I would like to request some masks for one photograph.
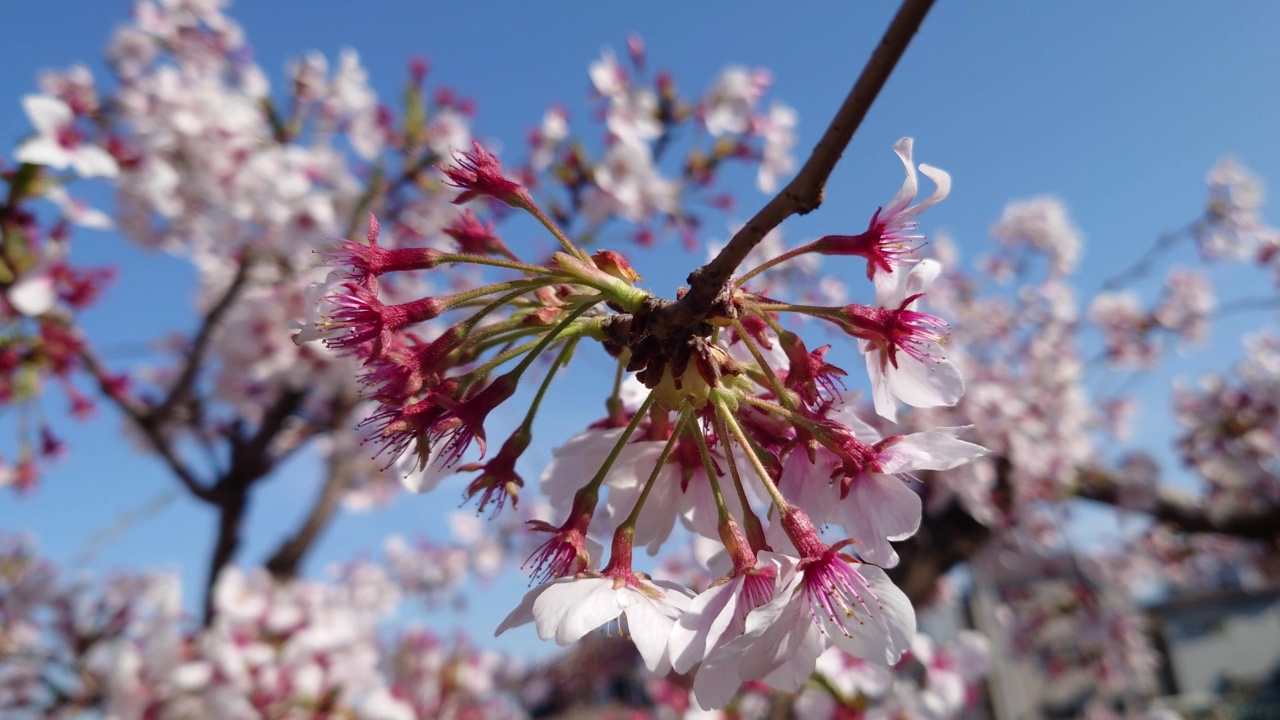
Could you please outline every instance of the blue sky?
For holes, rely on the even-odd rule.
[[[1201,211],[1206,170],[1222,155],[1234,155],[1265,178],[1280,179],[1280,96],[1275,85],[1280,63],[1280,5],[1266,2],[1205,3],[1009,2],[940,2],[896,71],[830,181],[822,211],[787,222],[783,229],[793,242],[825,233],[861,231],[874,208],[888,199],[901,182],[901,168],[889,148],[899,136],[914,135],[918,160],[944,168],[954,176],[953,195],[923,217],[926,231],[948,230],[972,259],[1007,201],[1051,192],[1065,199],[1087,240],[1081,276],[1085,291],[1138,256],[1162,230],[1181,226]],[[409,56],[426,56],[433,66],[429,82],[449,84],[477,102],[476,132],[517,150],[548,104],[565,104],[579,128],[585,123],[586,66],[605,45],[619,50],[632,30],[645,37],[652,66],[672,70],[687,97],[701,93],[726,63],[768,67],[775,77],[772,95],[799,110],[801,151],[810,147],[866,59],[893,11],[890,3],[763,3],[534,3],[310,2],[304,4],[262,0],[231,8],[276,88],[281,86],[285,62],[313,49],[333,58],[343,46],[357,49],[381,97],[396,99]],[[201,579],[213,518],[181,497],[106,543],[90,539],[128,512],[175,489],[154,462],[120,447],[117,419],[105,412],[83,427],[60,423],[76,453],[51,470],[33,498],[0,498],[0,527],[30,529],[56,558],[70,558],[90,543],[99,547],[91,568],[161,565],[180,568],[189,587]],[[30,129],[18,100],[33,89],[37,71],[83,61],[96,69],[112,29],[128,17],[125,2],[50,1],[6,6],[6,60],[0,72],[0,138],[9,148]],[[180,261],[134,251],[113,234],[84,232],[74,242],[80,260],[115,262],[122,272],[107,301],[87,319],[89,331],[111,346],[120,361],[159,329],[190,326],[191,277]],[[389,512],[341,520],[324,539],[312,567],[374,548],[389,531],[411,535],[456,506],[456,491],[407,502]],[[253,511],[244,559],[261,559],[309,499],[314,480],[306,459],[263,490]],[[1238,355],[1238,333],[1274,319],[1256,314],[1221,328],[1212,351],[1187,361],[1190,374]],[[694,260],[658,255],[638,267],[653,290],[669,296]],[[490,627],[524,587],[522,579],[481,604]],[[545,435],[571,434],[594,409],[566,407]],[[1148,413],[1139,437],[1168,440],[1172,425],[1160,412]],[[764,198],[747,188],[739,194],[742,219]],[[12,458],[16,442],[0,436],[0,452]],[[723,240],[729,228],[711,226],[706,237]],[[1165,380],[1148,380],[1154,402]]]

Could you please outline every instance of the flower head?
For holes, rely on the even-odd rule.
[[[370,213],[366,245],[352,240],[344,240],[338,249],[327,253],[326,265],[347,268],[347,275],[355,281],[367,284],[370,278],[391,272],[432,269],[439,263],[440,251],[428,248],[409,248],[389,249],[379,246],[380,225],[375,217]]]
[[[451,237],[457,242],[460,252],[467,254],[503,256],[514,261],[517,259],[500,238],[493,234],[494,230],[493,223],[483,223],[468,207],[453,223],[443,229],[443,232]]]
[[[933,260],[923,260],[905,275],[895,274],[897,281],[893,286],[877,285],[877,307],[851,305],[846,307],[842,319],[850,332],[859,338],[873,388],[873,399],[877,413],[889,420],[896,420],[894,397],[914,407],[953,406],[963,394],[964,385],[958,369],[944,357],[940,346],[946,340],[947,324],[941,318],[915,309],[915,303],[941,271],[941,266]],[[900,353],[909,360],[904,363]]]
[[[589,574],[563,578],[533,589],[499,626],[496,633],[534,621],[541,639],[553,638],[561,645],[573,643],[593,630],[616,622],[620,632],[632,640],[649,670],[663,674],[670,668],[667,641],[675,622],[688,605],[689,597],[672,587],[660,587],[654,582],[628,571],[626,578]]]
[[[81,177],[114,177],[119,173],[119,167],[115,159],[101,147],[85,143],[82,134],[75,128],[75,115],[70,106],[57,98],[40,95],[28,95],[23,100],[23,106],[38,135],[26,141],[17,150],[15,156],[19,162],[48,166],[60,170],[70,167]]]
[[[464,204],[479,196],[488,196],[512,206],[529,208],[533,206],[533,201],[526,188],[516,182],[507,179],[503,176],[500,161],[476,141],[472,141],[473,151],[456,154],[454,164],[442,168],[450,184],[464,191],[452,201],[456,204]]]
[[[826,255],[857,255],[867,259],[867,276],[879,285],[882,281],[880,276],[893,276],[896,267],[908,263],[906,257],[918,249],[925,236],[918,233],[918,223],[914,219],[926,209],[946,198],[950,190],[950,175],[943,170],[924,164],[919,165],[920,172],[930,178],[936,185],[934,193],[924,200],[913,206],[918,190],[918,181],[912,155],[913,141],[910,137],[900,139],[893,147],[906,169],[906,177],[901,188],[888,205],[875,211],[866,231],[856,236],[832,235],[826,236],[815,242],[815,251]]]

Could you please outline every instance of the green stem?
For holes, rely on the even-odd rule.
[[[794,304],[769,300],[761,302],[753,297],[751,304],[763,312],[794,312],[807,315],[821,319],[833,320],[837,319],[842,308]]]
[[[750,303],[746,305],[750,312],[758,317],[766,323],[775,333],[780,339],[785,332],[787,332],[777,320],[766,312],[762,310],[754,303]]]
[[[530,205],[523,208],[528,212],[554,236],[566,252],[586,262],[591,262],[585,251],[577,247],[543,211],[535,205]]]
[[[653,403],[653,395],[651,392],[643,402],[627,426],[600,468],[589,483],[582,489],[590,493],[597,493],[599,488],[621,451],[625,446],[640,423],[648,412]]]
[[[816,240],[815,242],[793,249],[783,254],[768,260],[734,281],[735,287],[739,287],[764,271],[769,269],[794,258],[812,251],[816,246]]]
[[[790,505],[769,476],[766,469],[755,452],[754,448],[734,416],[718,397],[715,402],[717,416],[743,449],[765,488],[780,511],[785,511]],[[726,455],[732,455],[730,451],[726,444]]]
[[[763,525],[752,509],[731,449],[729,433],[718,417],[713,416],[717,434],[724,449],[724,453],[734,485],[735,491],[743,511],[743,517],[748,536],[754,550],[759,551],[767,548]]]
[[[439,255],[439,263],[474,264],[517,270],[528,273],[545,276],[557,276],[557,283],[566,281],[567,276],[551,268],[514,261],[473,254],[451,253]]]
[[[718,521],[724,522],[730,515],[722,494],[717,477],[717,473],[703,434],[696,425],[691,425],[690,430],[695,440],[707,476],[710,483],[711,490],[717,507]]]
[[[675,427],[647,480],[641,493],[628,517],[619,525],[618,529],[633,532],[643,506],[656,483],[657,478],[665,466],[679,439],[679,433],[687,423],[691,411],[687,408],[682,410]]]
[[[535,395],[523,421],[516,432],[530,431],[537,411],[558,370],[567,363],[578,343],[576,338],[567,342],[557,356]]]
[[[464,376],[464,382],[468,383],[485,376],[497,367],[514,358],[526,353],[542,342],[543,338],[531,340],[521,345],[502,352]]]
[[[571,311],[564,319],[542,338],[540,342],[513,371],[517,378],[521,376],[538,356],[554,341],[559,339],[560,335],[568,330],[580,316],[592,309],[601,299],[597,298],[592,300],[582,302],[580,306]]]
[[[562,281],[555,278],[547,278],[530,278],[500,282],[460,292],[447,298],[446,309],[453,309],[475,299],[509,290],[521,290],[520,295],[544,286],[555,284]]]
[[[799,413],[766,400],[743,394],[739,399],[768,412],[779,416],[791,423],[801,426],[815,435],[823,434],[820,426]]]
[[[502,347],[522,338],[534,335],[539,335],[542,328],[528,325],[515,321],[515,326],[501,327],[487,326],[482,329],[483,335],[479,332],[465,344],[459,347],[455,354],[471,353],[474,358],[496,347]],[[493,331],[489,331],[489,327],[494,327]],[[504,321],[503,325],[512,321]]]
[[[770,366],[765,360],[754,340],[747,332],[739,319],[733,318],[733,326],[738,336],[744,343],[762,372],[766,377],[775,394],[784,405],[790,408],[794,408],[794,400],[791,394],[777,377]]]
[[[569,337],[578,338],[590,323],[573,328],[575,321],[599,302],[598,298],[585,301],[572,311],[558,324],[540,338],[502,352],[487,362],[466,374],[465,378],[482,378],[497,367],[519,355],[527,353],[523,360],[512,370],[513,378],[517,381],[539,355],[554,341]]]
[[[621,387],[624,376],[625,366],[620,358],[616,364],[615,373],[612,390],[610,395],[606,402],[606,410],[611,421],[617,416],[622,408],[621,391]]]

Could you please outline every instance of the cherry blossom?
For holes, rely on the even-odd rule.
[[[895,398],[915,407],[931,407],[955,404],[964,391],[964,383],[957,368],[942,353],[942,344],[946,339],[947,326],[940,318],[915,310],[916,303],[941,271],[941,266],[932,261],[922,261],[905,274],[896,274],[898,281],[895,286],[877,285],[877,309],[864,309],[859,306],[849,306],[849,323],[860,338],[859,345],[865,357],[872,384],[872,394],[877,413],[891,421],[896,417]]]
[[[543,640],[554,638],[560,646],[572,643],[603,625],[617,621],[620,631],[631,637],[649,670],[662,673],[671,667],[666,641],[676,620],[687,607],[689,600],[680,589],[661,586],[633,575],[628,580],[605,576],[566,577],[538,587],[531,591],[498,627],[496,633],[534,621]]]
[[[117,162],[109,153],[100,147],[85,142],[81,132],[75,128],[75,115],[71,107],[57,98],[41,95],[28,95],[23,100],[23,107],[38,135],[26,141],[15,151],[15,158],[21,162],[47,166],[60,170],[70,168],[81,177],[114,177],[119,171]]]

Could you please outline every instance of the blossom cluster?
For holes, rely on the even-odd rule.
[[[276,582],[263,571],[243,572],[233,568],[223,573],[215,589],[216,620],[203,629],[183,611],[180,582],[174,573],[117,574],[99,583],[67,582],[21,537],[0,535],[0,688],[0,713],[12,718],[69,716],[97,712],[111,718],[302,718],[324,714],[368,720],[415,720],[419,718],[524,718],[514,694],[526,668],[517,661],[417,627],[403,628],[390,638],[378,631],[400,604],[401,589],[390,575],[370,563],[353,563],[337,570],[329,581]]]
[[[603,420],[561,448],[540,482],[560,524],[537,520],[531,526],[545,538],[528,562],[538,583],[497,631],[533,621],[541,637],[568,644],[601,626],[613,624],[630,637],[651,672],[696,670],[695,703],[707,708],[724,706],[744,682],[763,680],[780,689],[799,689],[829,646],[886,666],[898,662],[915,638],[915,610],[885,572],[900,560],[890,542],[911,537],[922,519],[917,473],[953,469],[985,454],[983,448],[960,438],[966,427],[943,427],[910,434],[882,434],[858,417],[857,394],[844,389],[846,371],[827,361],[828,346],[812,350],[781,322],[785,312],[808,316],[854,338],[865,361],[875,412],[893,421],[899,402],[919,408],[953,405],[964,392],[960,371],[943,355],[948,323],[918,307],[941,265],[911,256],[922,240],[915,217],[949,192],[950,176],[925,164],[919,170],[937,183],[935,194],[915,205],[919,181],[909,138],[894,146],[907,171],[903,187],[859,235],[832,235],[768,260],[728,284],[728,300],[694,328],[665,335],[617,331],[619,322],[640,323],[656,299],[635,285],[641,278],[622,254],[612,250],[584,251],[541,209],[523,185],[505,176],[497,158],[477,143],[442,169],[463,203],[482,197],[531,214],[562,247],[544,264],[520,261],[504,242],[490,242],[473,253],[381,244],[382,226],[371,216],[366,241],[347,240],[329,254],[332,274],[315,325],[302,335],[360,359],[365,396],[377,405],[362,425],[387,468],[395,467],[411,490],[428,491],[454,470],[478,471],[465,491],[481,511],[518,503],[525,484],[515,465],[531,442],[533,423],[547,389],[583,342],[599,342],[618,359],[618,378]],[[752,290],[755,279],[772,266],[808,254],[863,257],[876,296],[874,305],[799,306]],[[687,531],[719,545],[704,561],[718,580],[700,593],[634,570],[633,551],[638,544],[655,553],[671,538],[678,519]],[[506,270],[516,277],[447,294],[392,304],[381,288],[399,274],[473,264]],[[512,398],[544,353],[553,358],[521,424],[491,457],[485,422],[495,409]],[[446,316],[458,319],[424,338],[416,329]],[[474,449],[485,462],[460,463]],[[830,538],[819,531],[824,525],[844,531]]]

